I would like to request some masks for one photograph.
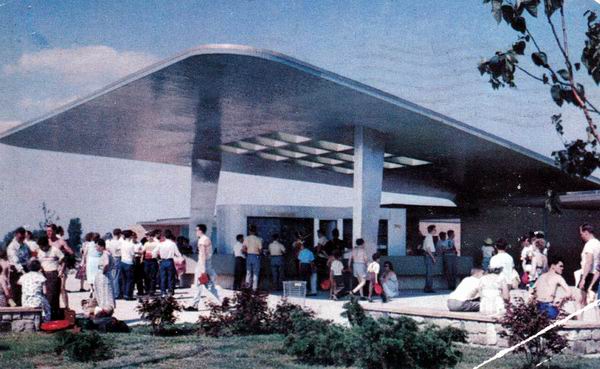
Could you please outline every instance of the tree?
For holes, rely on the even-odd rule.
[[[60,218],[54,210],[52,210],[48,207],[47,206],[45,202],[42,203],[43,221],[39,222],[39,229],[45,231],[47,225],[50,224],[57,224],[60,219]]]
[[[69,222],[67,232],[69,237],[68,239],[68,243],[71,248],[75,250],[79,250],[81,244],[82,226],[80,218],[71,218]]]
[[[600,167],[600,154],[598,146],[600,139],[600,133],[594,119],[600,112],[586,97],[586,90],[579,80],[582,65],[597,86],[600,82],[600,23],[595,12],[587,10],[584,15],[587,19],[587,28],[585,44],[581,52],[580,62],[573,63],[569,48],[564,12],[565,0],[543,0],[543,9],[548,28],[562,57],[561,61],[550,61],[534,37],[527,24],[526,16],[537,18],[542,0],[483,0],[483,4],[490,2],[493,16],[499,24],[503,20],[513,28],[519,35],[511,48],[505,51],[496,51],[494,56],[481,62],[478,66],[480,73],[489,77],[489,82],[494,90],[503,87],[516,87],[515,73],[521,73],[549,87],[550,97],[560,108],[565,103],[574,105],[581,111],[587,138],[569,141],[564,136],[562,114],[553,114],[550,121],[563,141],[565,149],[552,152],[553,157],[562,170],[572,175],[583,177],[589,176],[596,168]],[[527,70],[519,64],[519,58],[523,56],[528,47],[533,49],[530,54],[533,64],[542,71],[535,72]],[[556,23],[558,16],[560,20],[560,35]]]

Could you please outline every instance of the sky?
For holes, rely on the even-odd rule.
[[[227,43],[247,45],[276,51],[393,94],[546,155],[561,147],[561,142],[550,123],[550,115],[562,112],[568,138],[580,137],[583,129],[581,113],[572,108],[560,109],[551,102],[548,88],[521,75],[517,80],[517,88],[494,91],[476,69],[478,61],[508,47],[516,40],[516,33],[505,24],[497,25],[490,13],[490,5],[474,0],[366,1],[244,1],[42,1],[0,0],[0,131],[39,116],[153,63],[203,44]],[[13,228],[15,224],[38,224],[41,202],[45,201],[65,219],[81,215],[85,227],[109,227],[116,223],[188,215],[190,179],[189,168],[30,150],[0,145],[0,233]],[[600,10],[600,5],[591,0],[567,2],[567,25],[573,59],[579,59],[586,24],[583,14],[587,9]],[[527,17],[533,33],[542,48],[547,49],[551,63],[560,60],[543,16],[537,20]],[[600,101],[599,88],[581,71],[577,76],[583,82],[592,101]],[[540,72],[524,57],[521,64],[533,72]],[[106,212],[115,216],[108,222]]]

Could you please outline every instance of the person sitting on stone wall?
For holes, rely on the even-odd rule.
[[[572,298],[572,294],[570,288],[562,276],[562,273],[564,269],[564,263],[562,259],[558,258],[552,260],[548,272],[542,274],[537,280],[535,284],[534,289],[537,299],[537,306],[539,311],[546,313],[550,319],[556,319],[559,314],[560,308],[564,302]],[[559,286],[567,293],[561,298],[557,298],[557,292]]]
[[[460,312],[479,312],[480,304],[479,294],[481,282],[480,280],[483,275],[483,270],[479,268],[472,268],[470,276],[463,279],[456,288],[449,296],[447,303],[449,311]]]

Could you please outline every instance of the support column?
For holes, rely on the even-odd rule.
[[[353,186],[354,192],[353,215],[353,244],[357,238],[363,238],[367,246],[368,256],[377,251],[377,241],[383,173],[384,151],[384,140],[382,135],[374,130],[360,126],[354,126],[354,163]]]
[[[211,237],[212,228],[215,224],[215,215],[218,184],[221,165],[221,161],[214,161],[195,159],[192,163],[191,203],[190,208],[190,241],[195,253],[196,252],[197,240],[195,229],[197,224],[206,224],[207,228],[207,236]]]

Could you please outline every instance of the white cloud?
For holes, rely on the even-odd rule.
[[[22,122],[15,120],[0,120],[0,133],[4,132],[22,123]]]
[[[5,75],[25,75],[35,73],[56,76],[66,83],[82,85],[91,84],[103,84],[125,76],[157,61],[157,57],[146,53],[130,51],[118,51],[110,47],[102,45],[94,45],[67,49],[59,48],[47,49],[32,53],[23,54],[15,64],[5,65],[2,69]]]
[[[73,101],[78,97],[74,96],[66,98],[56,98],[34,99],[28,97],[21,99],[18,103],[19,107],[25,110],[29,110],[35,112],[39,111],[46,112],[62,106],[67,104]]]

